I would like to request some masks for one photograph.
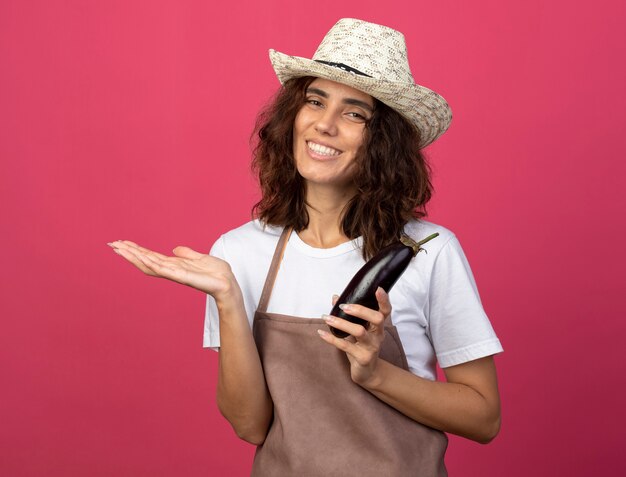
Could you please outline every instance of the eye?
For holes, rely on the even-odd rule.
[[[347,114],[349,118],[362,122],[364,122],[368,120],[368,118],[364,115],[358,112],[352,111],[351,111],[347,113]]]
[[[312,98],[307,98],[306,102],[311,105],[314,106],[322,106],[322,104],[319,100]]]

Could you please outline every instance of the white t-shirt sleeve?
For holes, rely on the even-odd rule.
[[[443,368],[452,366],[502,352],[502,347],[482,306],[474,278],[468,262],[459,242],[453,235],[439,253],[433,265],[429,293],[429,323],[430,333],[439,365]]]
[[[219,326],[219,317],[216,303],[212,296],[207,294],[203,340],[203,347],[212,349],[217,351],[220,345]],[[209,255],[225,260],[224,245],[224,239],[222,235],[214,244],[209,253]]]

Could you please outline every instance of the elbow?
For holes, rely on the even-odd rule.
[[[235,429],[236,434],[240,439],[253,445],[258,446],[262,445],[266,437],[266,433],[259,432],[252,429]]]
[[[494,440],[498,434],[500,430],[501,424],[501,419],[498,415],[497,418],[493,419],[483,425],[481,429],[479,434],[472,439],[481,444],[487,444]]]
[[[269,419],[254,420],[251,415],[233,415],[223,408],[218,401],[218,408],[223,417],[228,421],[236,434],[241,440],[257,446],[263,444],[269,428]]]
[[[269,426],[268,426],[263,422],[254,422],[251,418],[242,419],[237,422],[229,419],[230,423],[237,436],[242,440],[256,446],[262,445],[265,440]]]
[[[250,423],[236,423],[232,421],[229,421],[233,429],[238,437],[242,440],[249,443],[257,446],[262,445],[265,440],[267,433],[267,427],[263,427],[261,424],[255,426]]]

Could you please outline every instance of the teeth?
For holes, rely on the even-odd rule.
[[[320,145],[313,142],[308,142],[308,147],[314,152],[318,154],[329,156],[335,156],[340,154],[341,152],[335,149]]]

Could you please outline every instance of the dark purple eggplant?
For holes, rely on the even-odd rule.
[[[339,304],[358,304],[378,311],[378,304],[375,293],[379,286],[388,293],[408,266],[413,257],[421,250],[421,246],[440,234],[435,233],[420,241],[416,242],[405,234],[397,241],[383,248],[362,267],[354,276],[340,296],[329,314],[363,326],[367,328],[368,322],[362,319],[349,315],[339,308]],[[330,326],[331,333],[340,338],[348,337],[348,333]]]

